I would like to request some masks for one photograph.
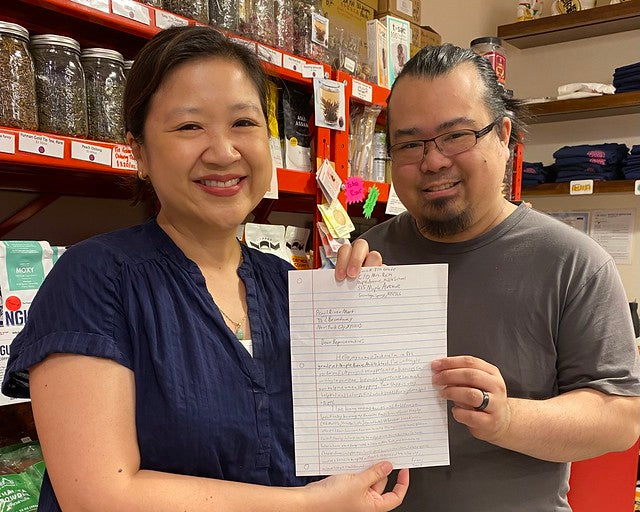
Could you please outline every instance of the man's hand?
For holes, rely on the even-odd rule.
[[[363,239],[358,239],[351,245],[343,245],[338,251],[335,275],[337,281],[342,281],[347,277],[353,279],[357,277],[362,267],[375,266],[382,266],[382,258],[379,252],[375,251],[369,251],[369,247],[367,241]]]

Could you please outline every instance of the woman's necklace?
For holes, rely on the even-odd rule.
[[[244,340],[244,331],[242,328],[242,324],[246,317],[246,315],[242,317],[240,321],[236,322],[232,319],[218,306],[218,308],[222,314],[235,328],[234,334],[238,340]]]

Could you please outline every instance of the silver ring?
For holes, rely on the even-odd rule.
[[[484,390],[480,390],[482,393],[483,397],[482,402],[479,406],[473,408],[477,411],[482,411],[486,409],[489,403],[490,398],[489,394],[485,391]]]

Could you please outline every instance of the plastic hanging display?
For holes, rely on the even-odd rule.
[[[254,40],[274,47],[275,41],[274,0],[249,0],[247,22],[244,32],[247,36]]]
[[[38,130],[38,125],[34,65],[27,44],[29,40],[29,33],[23,26],[6,22],[0,22],[0,67],[3,71],[0,75],[0,126],[19,128],[30,130]]]
[[[102,141],[118,143],[125,143],[125,131],[122,105],[123,101],[125,82],[123,56],[117,51],[99,48],[91,48],[81,51],[81,61],[85,72],[86,80],[87,107],[88,115],[88,134],[89,138]]]
[[[238,33],[240,30],[239,20],[240,4],[239,0],[209,0],[209,11],[210,23],[214,26]]]
[[[79,137],[86,137],[88,133],[86,96],[85,89],[85,76],[80,60],[80,45],[76,40],[63,36],[47,34],[31,37],[31,51],[34,61],[36,92],[37,96],[39,129],[44,132]]]
[[[274,44],[278,49],[289,50],[293,48],[294,34],[294,25],[293,4],[293,0],[274,0],[275,39]]]

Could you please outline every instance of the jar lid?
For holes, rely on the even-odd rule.
[[[130,70],[132,67],[134,63],[134,60],[125,60],[124,63],[124,69],[126,70]]]
[[[112,60],[124,65],[124,59],[123,55],[119,52],[114,50],[102,48],[87,48],[82,50],[81,55],[81,59],[94,58],[102,58]]]
[[[31,46],[43,46],[52,45],[63,46],[71,49],[80,54],[80,44],[74,39],[69,37],[51,34],[45,34],[43,35],[37,35],[31,37]]]
[[[28,30],[20,25],[13,23],[8,22],[0,21],[0,33],[6,33],[17,36],[28,41],[29,39],[29,34]]]
[[[494,37],[480,37],[482,38],[477,38],[471,41],[470,46],[473,46],[479,44],[492,44],[498,46],[502,46],[502,41],[500,38]]]

